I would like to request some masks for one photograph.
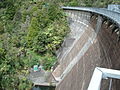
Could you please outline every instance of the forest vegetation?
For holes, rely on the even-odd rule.
[[[37,64],[41,64],[45,70],[50,70],[53,65],[56,61],[57,59],[56,55],[56,51],[60,48],[62,43],[64,39],[70,31],[67,22],[66,16],[62,9],[59,7],[64,6],[79,6],[100,7],[107,7],[108,4],[120,4],[120,0],[0,0],[0,90],[29,90],[33,84],[24,77],[20,77],[20,75],[24,75],[25,76],[29,73],[29,69],[34,65]]]

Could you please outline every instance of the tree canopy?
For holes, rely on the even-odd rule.
[[[1,1],[0,2],[0,9],[1,7],[0,14],[0,64],[0,88],[1,90],[5,90],[9,88],[9,90],[17,89],[18,90],[27,90],[32,87],[31,86],[31,82],[26,79],[26,77],[29,72],[28,70],[34,65],[37,64],[42,64],[44,68],[44,69],[49,70],[56,60],[57,60],[55,52],[60,46],[63,41],[69,30],[64,12],[61,9],[55,2],[50,2],[46,0],[41,0],[43,1],[37,0],[3,0]]]

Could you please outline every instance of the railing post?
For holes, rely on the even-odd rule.
[[[104,77],[107,78],[111,78],[120,79],[120,71],[116,70],[103,68],[97,67],[96,67],[93,74],[92,78],[89,85],[88,90],[100,90],[100,87],[102,79],[104,79]],[[111,89],[112,81],[111,79],[110,82],[109,89]]]
[[[98,68],[95,68],[92,78],[89,85],[88,90],[100,90],[101,82],[103,74],[102,73]]]

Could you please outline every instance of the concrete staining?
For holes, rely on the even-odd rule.
[[[96,34],[92,29],[91,31],[91,35],[88,39],[88,40],[81,49],[76,56],[69,64],[62,74],[61,77],[62,78],[66,77],[64,76],[68,74],[75,65],[75,63],[76,65],[79,60],[80,58],[81,60],[81,58],[89,48],[92,43],[93,45],[93,42],[95,39],[101,27],[102,20],[101,22],[102,19],[99,15],[96,27]]]
[[[66,10],[66,13],[68,13],[71,25],[73,30],[76,29],[80,30],[81,33],[73,44],[73,46],[63,59],[62,58],[59,62],[59,66],[53,73],[55,76],[60,78],[62,80],[57,84],[56,89],[57,90],[87,90],[90,80],[92,76],[93,71],[95,68],[96,67],[100,67],[116,69],[120,70],[120,42],[117,41],[118,36],[114,31],[112,34],[112,30],[114,25],[110,26],[109,27],[109,23],[103,19],[100,15],[96,14],[95,13],[92,17],[92,14],[88,12],[71,10]],[[101,89],[104,90],[108,90],[109,86],[109,81],[111,80],[107,79],[109,80],[103,80],[102,82]],[[119,90],[119,86],[120,82],[119,80],[113,80],[112,86],[112,90]],[[59,73],[56,71],[59,70]]]
[[[63,72],[70,63],[78,53],[86,41],[84,39],[84,42],[83,39],[85,38],[80,38],[84,36],[84,37],[87,36],[86,32],[88,31],[86,31],[88,28],[89,22],[84,19],[85,18],[88,16],[79,17],[78,19],[78,16],[74,16],[73,13],[71,15],[68,11],[67,15],[68,13],[68,17],[70,20],[69,19],[70,23],[71,33],[72,35],[69,37],[73,36],[75,39],[75,40],[72,44],[71,46],[65,54],[61,53],[64,55],[60,58],[59,63],[60,63],[59,68],[56,68],[53,73],[56,73],[54,75],[58,77],[60,77],[60,74],[63,73]],[[84,13],[80,14],[83,15],[84,15]],[[83,41],[82,43],[80,41],[80,40]],[[79,45],[81,44],[81,48]],[[82,21],[83,20],[85,21]]]

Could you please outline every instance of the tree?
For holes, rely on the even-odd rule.
[[[43,63],[43,65],[44,69],[49,70],[57,59],[55,53],[55,52],[60,46],[63,41],[64,37],[66,36],[69,29],[68,28],[66,21],[66,17],[62,10],[57,6],[59,4],[55,1],[50,2],[49,0],[38,1],[36,0],[35,1],[31,0],[2,0],[2,3],[0,2],[1,11],[0,12],[1,13],[0,18],[0,90],[5,90],[9,88],[11,90],[15,89],[18,90],[27,90],[32,87],[31,86],[31,82],[27,80],[26,76],[28,75],[29,69],[30,68],[35,64],[39,64]],[[27,16],[28,17],[30,18],[28,20]]]
[[[32,17],[31,23],[30,24],[28,28],[27,41],[28,48],[29,46],[30,48],[32,44],[34,40],[34,39],[37,35],[39,31],[39,25],[38,21],[36,17]]]

